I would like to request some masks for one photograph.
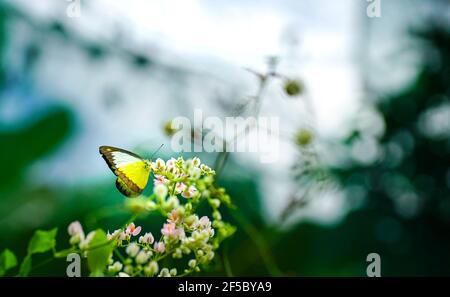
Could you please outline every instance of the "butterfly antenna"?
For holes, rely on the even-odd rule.
[[[151,155],[150,159],[152,159],[156,153],[160,151],[160,150],[164,145],[165,144],[161,144],[159,148]]]

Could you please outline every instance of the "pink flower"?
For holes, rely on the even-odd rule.
[[[185,190],[187,186],[182,182],[177,182],[175,188],[175,190],[177,194],[181,193]]]
[[[175,161],[177,161],[173,158],[172,158],[166,162],[166,167],[168,171],[172,171],[175,167]]]
[[[84,235],[83,229],[79,221],[73,221],[68,227],[68,233],[70,236],[74,236],[83,234]]]
[[[154,184],[154,186],[160,185],[164,185],[165,184],[168,182],[168,179],[161,175],[155,175]]]
[[[188,187],[190,188],[184,190],[181,194],[184,198],[191,198],[197,193],[197,189],[193,186]]]
[[[202,216],[204,217],[201,217],[197,223],[197,227],[200,229],[206,229],[211,227],[211,222],[207,216]]]
[[[136,236],[140,233],[141,229],[141,226],[136,227],[134,223],[130,223],[127,227],[125,233],[131,235]]]
[[[178,210],[174,209],[168,214],[168,219],[166,220],[170,223],[178,223],[180,220],[180,216],[177,211]]]
[[[176,228],[176,227],[175,223],[171,222],[164,224],[162,230],[161,228],[161,232],[164,236],[172,238],[183,237],[184,235],[184,230],[181,228]]]
[[[176,227],[175,223],[166,223],[168,224],[164,224],[163,229],[162,227],[161,232],[164,236],[173,237],[171,236],[176,236]]]
[[[154,244],[154,248],[157,253],[163,253],[165,250],[165,244],[162,242],[157,242]]]

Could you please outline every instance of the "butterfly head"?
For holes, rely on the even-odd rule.
[[[150,170],[151,168],[152,163],[151,160],[146,159],[144,160],[143,160],[145,164],[144,166],[146,170],[147,169]]]

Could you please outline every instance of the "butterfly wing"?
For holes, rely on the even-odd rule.
[[[101,146],[99,149],[100,153],[105,160],[109,167],[117,177],[116,186],[121,193],[128,197],[136,197],[143,191],[147,183],[151,169],[147,162],[139,156],[131,152],[118,148],[107,146]]]

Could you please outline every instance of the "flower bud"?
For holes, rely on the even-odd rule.
[[[122,270],[123,266],[121,262],[116,261],[113,265],[108,266],[108,271],[112,273],[116,273]]]
[[[163,199],[167,196],[168,192],[168,190],[166,186],[162,184],[159,184],[154,187],[154,192],[158,198]]]
[[[191,268],[195,268],[197,264],[197,261],[195,259],[191,259],[190,261],[189,259],[188,266]]]
[[[296,133],[295,138],[295,143],[300,146],[306,146],[312,143],[313,139],[313,135],[309,130],[305,129],[301,129]]]
[[[151,261],[144,269],[144,273],[148,276],[152,276],[159,272],[159,268],[158,263],[155,261]]]
[[[126,249],[126,253],[131,257],[135,257],[139,252],[140,249],[138,245],[134,242],[131,242]]]
[[[157,276],[162,277],[170,277],[171,275],[168,269],[169,268],[163,268],[162,270],[161,268],[160,274]]]
[[[149,254],[148,253],[144,251],[140,251],[137,255],[135,260],[136,260],[137,265],[138,264],[144,264],[148,261],[149,257]]]
[[[219,199],[210,199],[209,202],[211,206],[211,207],[215,208],[219,208],[220,207],[220,203],[221,203]]]
[[[284,85],[284,89],[285,93],[289,96],[296,96],[302,94],[304,90],[304,86],[302,82],[299,80],[287,80]]]

